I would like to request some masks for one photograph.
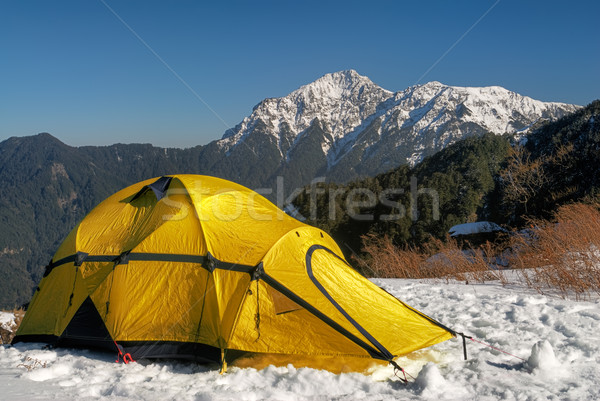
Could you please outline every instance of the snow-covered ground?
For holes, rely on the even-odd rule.
[[[0,328],[3,328],[9,330],[14,326],[15,322],[15,317],[13,313],[6,312],[0,311]]]
[[[520,286],[502,287],[498,284],[467,285],[463,284],[428,283],[409,280],[380,279],[375,282],[403,300],[453,328],[528,361],[524,361],[471,341],[467,343],[469,359],[464,362],[461,339],[451,340],[399,359],[399,363],[413,378],[408,385],[401,384],[390,366],[375,366],[362,373],[346,373],[336,374],[317,369],[269,366],[262,369],[231,367],[226,375],[220,375],[214,368],[176,361],[141,361],[127,365],[114,363],[115,355],[93,351],[64,349],[42,350],[42,344],[19,344],[15,346],[0,345],[0,400],[94,400],[98,399],[121,400],[414,400],[428,399],[445,400],[599,400],[600,394],[600,300],[580,302],[542,296]]]

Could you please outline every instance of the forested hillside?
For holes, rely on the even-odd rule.
[[[501,183],[497,199],[499,203],[494,204],[494,219],[517,226],[523,225],[527,217],[536,217],[547,218],[553,214],[560,205],[578,200],[592,200],[598,196],[600,189],[600,101],[596,100],[586,107],[553,123],[547,124],[527,137],[524,146],[515,148],[499,178]]]
[[[444,240],[453,225],[488,219],[509,229],[519,229],[532,218],[550,218],[560,205],[576,201],[593,202],[600,192],[600,101],[596,101],[577,112],[552,123],[548,123],[526,137],[515,140],[513,136],[497,136],[489,134],[465,139],[427,158],[413,168],[402,166],[389,172],[343,185],[319,183],[306,187],[294,203],[299,212],[307,221],[328,231],[340,242],[346,255],[361,254],[362,248],[361,237],[366,235],[387,236],[397,245],[421,246],[433,239]]]
[[[69,232],[84,215],[105,198],[117,190],[140,180],[178,170],[168,155],[169,151],[147,145],[116,145],[109,147],[92,147],[76,148],[68,146],[48,134],[40,134],[32,137],[12,138],[0,144],[0,180],[2,184],[0,202],[0,242],[2,246],[0,250],[0,307],[10,307],[27,302],[44,269],[58,246]]]
[[[307,187],[294,203],[309,224],[314,224],[330,232],[344,247],[346,253],[361,252],[361,236],[371,233],[381,235],[386,234],[397,243],[421,244],[430,237],[443,238],[451,226],[464,222],[475,221],[488,214],[487,205],[496,185],[495,179],[510,150],[510,138],[488,134],[481,137],[467,138],[426,159],[414,168],[403,166],[384,174],[354,182],[346,186],[324,183]]]

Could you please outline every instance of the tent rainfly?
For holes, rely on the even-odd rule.
[[[329,235],[289,216],[255,191],[225,180],[201,175],[171,175],[144,181],[121,190],[98,205],[75,227],[60,246],[46,269],[13,342],[46,342],[61,346],[99,347],[127,354],[133,358],[185,358],[226,364],[227,352],[239,351],[300,356],[365,357],[395,363],[394,358],[449,339],[456,335],[454,331],[404,303],[366,279],[348,265],[339,247]]]

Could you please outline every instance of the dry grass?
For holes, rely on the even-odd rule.
[[[600,294],[600,214],[598,210],[599,204],[584,204],[578,203],[564,206],[558,209],[552,222],[537,220],[531,220],[531,229],[514,237],[512,246],[515,251],[510,259],[511,266],[519,269],[526,284],[541,293],[558,292],[560,296],[565,297],[573,296],[577,299],[581,299],[594,293]]]
[[[364,251],[369,255],[367,262],[376,276],[387,278],[410,278],[454,280],[469,282],[483,282],[497,279],[503,284],[509,283],[504,268],[517,269],[525,285],[543,294],[551,294],[582,299],[592,294],[600,294],[600,204],[589,204],[577,203],[564,206],[558,209],[552,221],[532,220],[530,229],[513,234],[509,239],[496,244],[488,242],[476,248],[462,246],[450,237],[445,241],[433,240],[421,249],[396,247],[388,237],[363,236]],[[503,266],[493,266],[498,259],[504,260]]]
[[[496,264],[496,257],[498,252],[497,247],[489,242],[486,242],[480,246],[474,248],[468,247],[464,250],[454,238],[447,238],[444,242],[437,240],[429,243],[425,248],[426,254],[431,255],[425,261],[423,268],[434,273],[438,277],[448,280],[452,279],[467,282],[483,282],[493,280],[498,280],[504,283],[505,279],[503,273]]]
[[[18,365],[17,364],[17,368],[22,367],[26,369],[29,372],[38,368],[46,368],[47,366],[47,361],[42,361],[36,358],[33,358],[29,356],[25,358],[24,362]]]
[[[385,278],[421,278],[425,277],[420,269],[425,259],[425,255],[410,247],[400,248],[394,245],[388,236],[378,237],[372,234],[363,237],[363,250],[370,255],[370,260],[366,263],[375,276]]]
[[[25,314],[25,310],[21,308],[10,310],[9,309],[8,313],[13,313],[15,316],[15,322],[14,326],[9,329],[5,329],[0,326],[0,344],[10,344]]]
[[[505,279],[501,270],[494,270],[490,267],[495,259],[497,251],[495,247],[488,242],[474,249],[463,250],[454,238],[449,238],[445,241],[433,240],[422,249],[408,247],[402,248],[395,246],[386,235],[382,238],[373,235],[363,237],[364,250],[369,256],[369,263],[376,276],[387,278],[413,278],[438,279],[481,282],[492,280],[499,280],[504,283]]]

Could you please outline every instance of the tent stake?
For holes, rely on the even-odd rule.
[[[472,337],[470,336],[468,336],[463,333],[455,333],[462,337],[463,347],[464,360],[466,360],[468,359],[467,355],[466,340],[467,338],[472,339]]]
[[[221,367],[219,372],[221,375],[226,373],[227,371],[227,363],[225,359],[225,350],[223,349],[221,349]]]

